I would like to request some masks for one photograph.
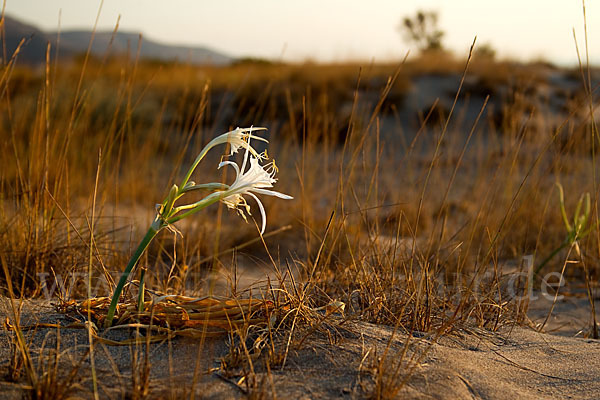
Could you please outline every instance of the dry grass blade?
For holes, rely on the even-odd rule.
[[[149,332],[150,342],[158,342],[177,336],[182,336],[197,339],[204,337],[218,337],[234,332],[242,327],[256,326],[265,327],[271,322],[271,315],[274,311],[274,305],[272,301],[253,299],[220,299],[212,297],[205,297],[197,298],[175,295],[167,295],[158,297],[152,301],[147,301],[144,305],[144,309],[140,312],[135,301],[118,304],[116,318],[119,323],[103,332],[107,332],[116,329],[145,329]],[[108,296],[84,300],[79,302],[73,301],[62,302],[56,306],[60,312],[84,314],[89,312],[95,322],[94,326],[103,324],[110,302]],[[98,330],[94,328],[94,339],[109,345],[127,345],[146,342],[147,338],[137,338],[120,341],[111,340],[98,335]],[[87,328],[87,323],[78,323],[65,326],[61,328]],[[27,330],[36,327],[55,327],[55,324],[37,324],[23,329]]]

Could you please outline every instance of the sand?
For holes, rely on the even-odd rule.
[[[284,336],[277,341],[280,353],[270,358],[265,350],[253,365],[258,383],[254,389],[239,381],[243,371],[238,367],[226,371],[218,370],[220,360],[228,354],[229,341],[227,337],[207,340],[200,349],[199,341],[181,338],[150,345],[148,355],[150,369],[148,390],[150,398],[189,397],[193,389],[197,399],[246,398],[248,391],[268,397],[299,399],[330,398],[364,398],[374,396],[378,389],[394,398],[427,399],[497,399],[516,398],[525,399],[558,398],[587,399],[600,397],[600,341],[572,336],[578,333],[577,325],[586,318],[584,298],[567,298],[557,304],[557,316],[550,319],[547,328],[555,334],[540,333],[529,327],[511,326],[494,333],[472,327],[464,327],[438,339],[425,334],[415,333],[410,337],[394,332],[392,327],[333,318],[330,324],[312,333],[300,344],[301,334],[291,342],[284,366],[282,356],[287,342]],[[39,328],[26,333],[35,365],[39,366],[43,355],[55,348],[60,337],[60,374],[65,375],[80,362],[76,384],[71,392],[74,397],[87,398],[91,396],[91,371],[87,349],[87,331],[78,329]],[[101,398],[128,398],[132,392],[132,376],[139,377],[143,375],[134,371],[134,355],[143,359],[145,346],[119,347],[98,344],[95,348],[95,359]],[[11,333],[3,328],[0,332],[0,398],[22,398],[24,379],[14,383],[8,380]],[[26,301],[23,308],[22,324],[27,325],[37,322],[59,323],[64,326],[74,321],[71,316],[56,313],[47,301]],[[535,323],[543,318],[549,304],[539,301],[529,314]],[[3,321],[9,314],[9,300],[3,297],[0,301],[0,315]],[[130,338],[134,331],[112,333],[114,339]],[[271,360],[268,375],[264,361],[267,357]],[[408,339],[408,351],[402,356]],[[196,384],[192,389],[195,374]]]

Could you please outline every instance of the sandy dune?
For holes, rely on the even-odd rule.
[[[429,335],[415,334],[410,338],[408,350],[391,385],[383,385],[382,392],[398,391],[393,398],[452,399],[561,398],[586,399],[600,397],[600,341],[596,340],[539,333],[530,328],[514,327],[493,333],[473,328],[465,328],[437,340]],[[274,394],[278,398],[367,398],[376,392],[378,383],[389,381],[400,361],[407,337],[393,332],[393,328],[350,320],[340,325],[338,320],[326,328],[313,334],[298,347],[298,339],[292,341],[285,366],[281,368],[281,359],[271,367],[272,374],[268,377],[262,357],[255,362],[259,390],[270,397]],[[203,398],[245,398],[246,385],[235,386],[242,370],[232,369],[230,376],[209,369],[219,367],[219,359],[228,353],[228,340],[224,338],[209,340],[200,351],[198,341],[179,339],[150,346],[150,398],[189,395],[196,365],[198,369],[195,392]],[[129,347],[96,345],[96,361],[102,397],[122,398],[131,389],[132,351]],[[78,389],[75,393],[87,398],[91,386],[89,362],[85,355],[87,331],[75,329],[60,329],[61,371],[65,374],[84,356],[79,372]],[[22,391],[16,384],[7,382],[11,333],[4,329],[0,333],[0,372],[3,377],[0,388],[0,398],[20,398]],[[71,317],[55,313],[48,303],[26,302],[21,323],[50,322],[66,325],[73,321]],[[35,360],[39,364],[40,348],[51,349],[56,348],[57,329],[40,328],[26,334]],[[2,320],[9,315],[8,300],[2,298],[1,313]],[[121,338],[129,337],[130,333],[121,332]],[[561,307],[568,309],[568,301],[564,301]],[[562,324],[554,318],[552,323]],[[398,384],[408,377],[404,385]],[[575,327],[573,321],[567,328]]]

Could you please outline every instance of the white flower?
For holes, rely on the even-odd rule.
[[[250,145],[250,139],[256,139],[269,143],[266,139],[251,135],[253,131],[267,130],[262,127],[238,128],[220,135],[212,140],[205,146],[197,157],[188,171],[184,179],[180,185],[181,188],[185,188],[192,174],[200,162],[205,156],[209,150],[218,145],[228,143],[230,144],[230,156],[237,152],[240,147],[243,147],[248,152],[258,159],[267,159],[266,153],[260,154]]]
[[[250,144],[250,139],[256,139],[268,143],[268,140],[257,136],[253,136],[251,132],[255,131],[266,130],[266,128],[261,127],[239,128],[239,127],[234,130],[223,134],[214,139],[211,144],[209,144],[210,147],[222,143],[230,143],[230,155],[234,154],[242,147],[251,153],[255,157],[259,159],[264,159],[266,156],[257,152]]]
[[[266,225],[266,215],[263,204],[255,194],[260,194],[273,196],[285,199],[293,199],[293,197],[274,191],[265,188],[272,188],[274,183],[278,180],[274,178],[277,171],[277,167],[273,161],[263,167],[259,163],[259,159],[250,154],[247,148],[241,169],[233,161],[224,161],[219,164],[219,169],[225,165],[231,165],[234,169],[236,173],[236,178],[229,188],[223,192],[221,200],[230,209],[235,209],[245,220],[246,218],[244,211],[250,215],[250,208],[243,195],[249,195],[255,199],[259,207],[262,218],[262,223],[261,234],[264,233]],[[251,161],[247,171],[245,171],[248,158]]]

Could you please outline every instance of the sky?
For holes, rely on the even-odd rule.
[[[120,14],[119,30],[141,32],[145,37],[169,44],[206,46],[234,57],[248,56],[295,61],[309,60],[327,62],[358,60],[392,61],[403,57],[407,51],[416,52],[414,46],[405,41],[397,29],[403,17],[414,15],[418,9],[438,11],[440,28],[445,32],[444,46],[459,54],[466,55],[475,35],[479,44],[490,44],[499,57],[526,61],[543,59],[562,65],[572,65],[578,62],[572,33],[575,29],[581,52],[584,52],[583,8],[580,0],[364,0],[221,0],[103,0],[98,25],[100,30],[113,30]],[[101,4],[101,0],[6,0],[6,13],[46,31],[57,30],[60,22],[61,29],[92,29]],[[594,64],[600,64],[600,0],[587,0],[586,5],[590,58]]]

